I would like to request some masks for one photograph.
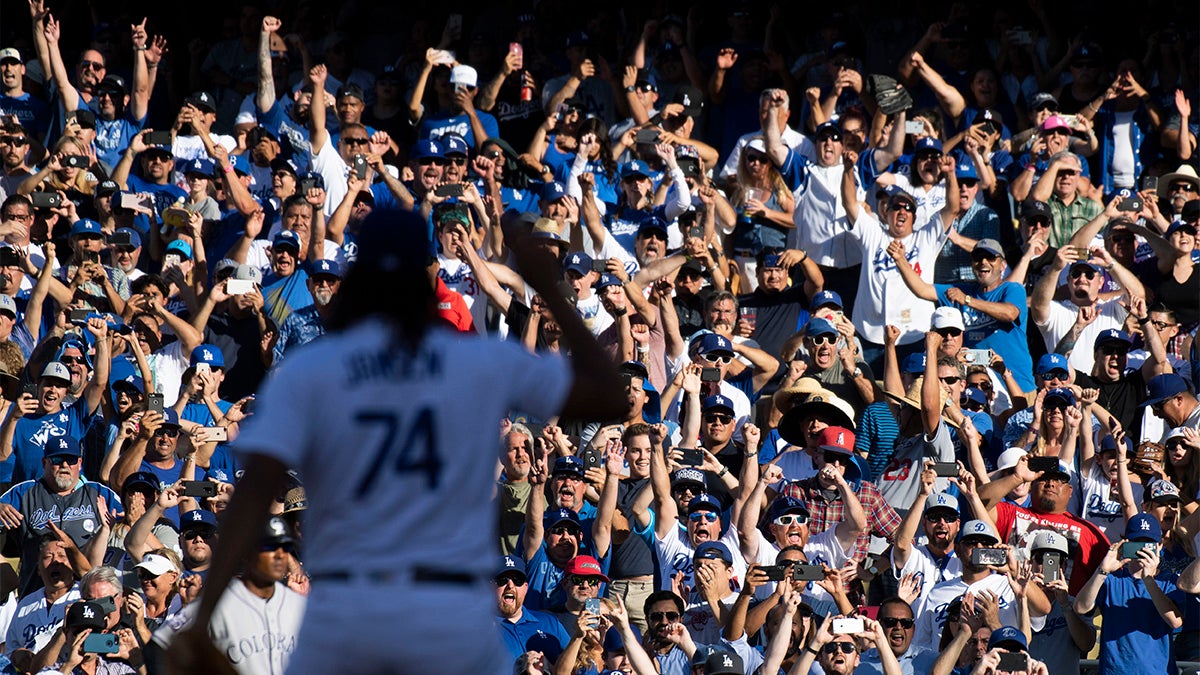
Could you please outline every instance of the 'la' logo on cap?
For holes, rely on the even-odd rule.
[[[207,361],[207,360],[211,360],[214,358],[212,353],[209,349],[202,350],[202,358]]]
[[[723,661],[722,665],[725,667],[732,667],[733,663],[729,655],[723,655]]]
[[[96,616],[90,606],[85,605],[83,609],[83,618],[93,618]]]
[[[505,566],[508,567],[515,567],[515,564],[511,558],[506,558],[505,561]]]
[[[1146,531],[1150,530],[1149,522],[1146,520],[1142,520],[1141,524],[1140,525],[1140,529]]]

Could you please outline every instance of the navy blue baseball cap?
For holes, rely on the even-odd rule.
[[[838,140],[842,138],[842,132],[840,126],[834,122],[825,122],[818,126],[815,130],[812,137],[815,142],[819,142],[820,139],[827,136],[831,136]]]
[[[605,635],[603,642],[603,648],[604,652],[623,652],[625,649],[624,641],[619,630],[615,626],[609,628]],[[634,635],[640,643],[641,633],[636,627],[631,625],[631,627]],[[604,671],[600,674],[611,672],[623,675],[622,671]]]
[[[571,252],[564,258],[564,271],[574,271],[583,276],[591,271],[592,259],[588,254],[581,252]]]
[[[410,151],[410,157],[417,160],[433,158],[445,158],[445,153],[443,147],[437,140],[431,139],[421,139],[416,142]]]
[[[144,380],[139,376],[131,374],[123,378],[113,381],[110,386],[115,392],[119,390],[133,391],[141,394],[145,394],[145,387]]]
[[[443,147],[443,155],[447,157],[454,155],[469,156],[469,147],[465,140],[460,136],[456,134],[443,134],[439,140]]]
[[[500,557],[493,579],[498,579],[502,576],[507,575],[514,575],[519,576],[522,580],[522,584],[527,578],[526,564],[520,555],[505,555]]]
[[[180,421],[178,413],[172,408],[165,408],[162,415],[163,421],[163,426],[171,426],[180,427]]]
[[[830,305],[834,306],[839,310],[843,309],[844,305],[841,297],[838,293],[833,291],[823,290],[814,295],[810,307],[810,311],[814,311],[821,307]]]
[[[46,443],[43,453],[43,458],[70,457],[80,458],[82,454],[79,440],[69,436],[57,436],[49,439]]]
[[[574,474],[581,478],[584,476],[585,472],[584,464],[581,459],[573,455],[566,455],[556,459],[553,465],[552,475],[565,474]]]
[[[828,334],[837,336],[838,332],[835,326],[829,321],[823,318],[815,317],[810,320],[805,331],[806,336],[815,337]]]
[[[653,173],[644,161],[635,159],[623,165],[620,171],[620,177],[622,181],[633,176],[650,177]]]
[[[723,353],[733,357],[734,353],[732,344],[728,338],[716,333],[710,332],[704,334],[697,340],[693,343],[692,348],[693,353],[701,355],[706,355],[714,353]]]
[[[331,276],[340,279],[344,276],[341,264],[338,261],[329,259],[319,259],[310,262],[308,273],[311,278],[320,275]]]
[[[188,162],[184,169],[185,175],[190,174],[196,174],[207,178],[211,178],[215,171],[215,164],[210,159],[198,157]]]
[[[926,366],[926,358],[924,353],[912,353],[907,356],[904,361],[901,368],[903,373],[918,374],[924,373]]]
[[[1058,387],[1047,390],[1044,401],[1048,403],[1051,398],[1056,398],[1063,401],[1069,405],[1075,405],[1076,401],[1076,397],[1071,389],[1064,387]]]
[[[540,196],[541,201],[548,203],[569,197],[568,193],[564,184],[558,181],[550,181],[544,185],[541,191]]]
[[[732,565],[733,560],[732,555],[729,549],[724,543],[717,541],[706,541],[697,546],[692,560],[714,559],[723,561]]]
[[[693,492],[698,493],[706,491],[706,477],[703,471],[695,468],[685,467],[676,470],[671,476],[670,484],[673,489],[682,485],[691,485],[698,486],[699,490]]]
[[[301,247],[299,236],[294,232],[290,230],[283,230],[276,235],[272,241],[272,249],[277,251],[281,248],[289,248],[293,249],[298,253]]]
[[[1158,518],[1152,515],[1144,513],[1139,513],[1127,521],[1124,538],[1129,541],[1144,541],[1161,542],[1163,534]]]
[[[142,244],[140,233],[131,228],[123,227],[115,230],[115,233],[128,233],[130,241],[130,245],[134,248],[139,248]]]
[[[637,237],[642,237],[647,231],[659,231],[664,237],[668,236],[668,224],[662,219],[656,216],[651,216],[643,221],[639,226],[637,232]]]
[[[572,523],[577,527],[581,526],[578,514],[573,510],[562,508],[556,508],[547,511],[543,518],[544,529],[548,530],[565,521]]]
[[[194,367],[201,363],[205,363],[214,368],[224,368],[225,364],[222,351],[216,345],[210,344],[201,344],[192,350],[189,360],[189,366]]]
[[[160,492],[160,481],[156,474],[146,471],[139,471],[129,475],[121,486],[121,495],[132,489],[137,488],[147,489],[155,493]]]
[[[597,281],[593,285],[594,289],[599,290],[611,286],[619,286],[623,284],[616,276],[606,273],[602,273]]]
[[[941,154],[943,151],[943,146],[940,140],[927,136],[917,141],[914,145],[914,155],[921,154]]]
[[[719,394],[707,397],[703,400],[701,408],[703,412],[707,412],[711,410],[720,409],[727,410],[731,415],[735,414],[732,401],[729,398]]]
[[[985,393],[980,389],[976,387],[966,387],[963,392],[962,399],[972,401],[981,405],[987,406],[987,398]]]
[[[1038,361],[1035,373],[1044,377],[1053,372],[1057,371],[1061,371],[1069,375],[1070,371],[1067,358],[1061,354],[1053,353],[1049,353],[1042,356]]]
[[[1114,328],[1110,328],[1100,332],[1095,341],[1095,347],[1097,348],[1105,344],[1114,343],[1119,343],[1127,349],[1132,346],[1132,341],[1129,335],[1123,331]]]
[[[213,512],[203,509],[196,509],[180,515],[180,527],[181,531],[191,528],[200,528],[205,527],[218,528],[218,523],[216,516]]]
[[[767,517],[768,521],[773,521],[782,515],[791,514],[802,514],[807,518],[810,514],[804,502],[794,497],[787,495],[782,495],[774,500],[769,507]]]
[[[1016,649],[1022,651],[1028,651],[1028,646],[1027,639],[1024,633],[1017,628],[1010,626],[1004,626],[993,632],[988,644],[988,650],[1000,647],[1010,650]]]
[[[1175,373],[1165,373],[1153,377],[1147,384],[1148,397],[1143,406],[1154,406],[1178,395],[1189,392],[1186,381],[1179,375]]]
[[[81,218],[72,225],[69,236],[73,237],[83,235],[87,235],[101,237],[103,236],[103,231],[101,226],[97,221],[86,218]]]
[[[720,503],[715,497],[708,493],[701,493],[688,502],[687,513],[690,514],[697,511],[709,511],[717,513],[721,513],[721,507]]]

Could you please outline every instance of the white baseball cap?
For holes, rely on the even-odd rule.
[[[53,361],[46,365],[41,374],[41,378],[54,378],[63,380],[69,383],[72,381],[72,377],[71,372],[64,363]]]
[[[1001,453],[997,460],[997,472],[1014,468],[1021,457],[1027,454],[1024,448],[1017,447],[1011,447]]]
[[[1047,550],[1059,551],[1065,555],[1069,554],[1066,539],[1062,534],[1048,531],[1041,531],[1036,534],[1030,546],[1030,551]]]
[[[456,85],[463,85],[471,87],[477,86],[477,71],[472,67],[468,65],[458,65],[451,70],[450,83]]]
[[[20,63],[24,63],[20,53],[17,49],[10,47],[8,48],[0,49],[0,62],[7,60],[14,60]]]
[[[173,571],[179,572],[173,562],[164,556],[153,554],[148,554],[143,557],[142,561],[134,567],[144,569],[157,576]]]
[[[966,331],[961,312],[957,308],[946,306],[935,308],[932,317],[932,330],[939,330],[949,328],[955,328],[961,331]]]
[[[0,294],[0,312],[7,312],[15,319],[17,316],[17,309],[14,301],[12,297],[5,294]]]

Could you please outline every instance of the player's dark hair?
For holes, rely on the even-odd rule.
[[[879,606],[879,611],[882,612],[885,607],[892,604],[903,605],[908,611],[910,616],[914,615],[912,607],[909,603],[899,596],[894,595],[887,598],[882,601]]]
[[[676,611],[682,615],[685,609],[685,605],[682,599],[672,591],[663,590],[655,592],[648,596],[644,603],[643,611],[647,617],[650,613],[650,609],[654,604],[664,601],[671,601],[676,607]]]
[[[333,330],[343,330],[371,316],[383,318],[393,325],[398,340],[411,350],[419,344],[428,328],[437,320],[433,281],[427,269],[431,256],[431,246],[425,221],[412,212],[384,209],[373,211],[363,222],[358,238],[359,256],[345,277],[335,300],[332,314],[327,324]]]

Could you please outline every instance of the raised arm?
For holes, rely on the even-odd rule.
[[[821,471],[830,473],[827,477],[835,481],[844,505],[845,514],[841,522],[837,524],[835,531],[839,544],[846,553],[852,551],[859,535],[868,528],[868,519],[856,492],[835,467],[828,465]]]
[[[111,348],[107,323],[106,319],[94,317],[89,319],[86,328],[95,338],[95,369],[92,378],[83,391],[83,397],[86,402],[87,411],[89,415],[99,408],[104,392],[109,383],[109,373],[111,365]]]
[[[927,63],[920,52],[915,51],[910,54],[909,61],[914,71],[934,93],[942,109],[957,123],[965,110],[966,102],[957,89],[947,83],[938,72]]]
[[[926,499],[933,491],[937,476],[931,465],[925,465],[921,471],[919,491],[917,495],[895,534],[892,544],[892,568],[896,577],[899,578],[900,572],[905,566],[913,549],[914,538],[918,533],[924,513],[924,503]]]
[[[276,101],[276,96],[270,49],[271,35],[279,30],[282,22],[274,16],[265,16],[262,20],[257,54],[258,76],[256,97],[255,101],[260,114],[264,114],[272,109]],[[314,100],[316,96],[314,91]]]
[[[605,481],[600,495],[596,517],[593,523],[592,532],[593,545],[597,556],[602,557],[606,556],[610,549],[613,518],[616,510],[619,484],[625,461],[625,449],[619,440],[611,440],[606,443],[605,451]]]
[[[311,155],[315,157],[330,139],[326,128],[327,100],[328,95],[325,88],[328,73],[325,64],[319,64],[308,70],[308,80],[313,88],[309,125]]]
[[[530,561],[540,548],[544,540],[544,528],[543,519],[546,509],[545,485],[548,475],[547,459],[548,449],[544,439],[539,437],[534,441],[534,454],[529,479],[531,489],[525,516],[525,527],[522,540],[523,554],[526,561]]]
[[[1049,319],[1050,306],[1057,286],[1059,274],[1069,264],[1077,259],[1076,250],[1070,247],[1057,248],[1055,259],[1036,284],[1030,301],[1029,316],[1035,325],[1044,325]]]
[[[59,41],[61,33],[60,23],[47,13],[44,19],[44,24],[40,29],[42,39],[45,43],[47,55],[50,67],[50,73],[61,97],[64,111],[69,112],[79,109],[80,104],[80,97],[78,91],[71,82],[61,55]]]

